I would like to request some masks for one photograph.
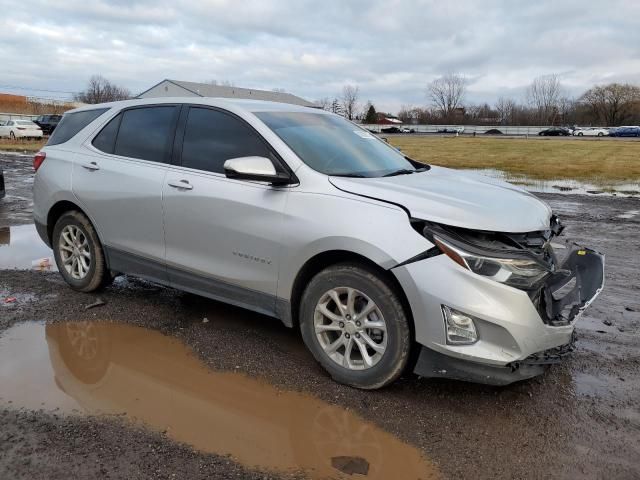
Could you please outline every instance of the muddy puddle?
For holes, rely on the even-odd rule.
[[[42,241],[38,235],[34,225],[19,225],[21,226],[4,227],[0,227],[0,269],[25,269],[46,270],[50,271],[57,270],[51,249]]]
[[[436,468],[413,447],[349,411],[304,394],[279,390],[268,384],[238,373],[213,371],[198,360],[183,343],[158,332],[128,325],[103,322],[77,322],[46,324],[29,322],[18,325],[4,332],[0,338],[0,404],[14,408],[41,409],[69,414],[108,414],[123,415],[203,451],[230,456],[244,465],[274,472],[304,471],[311,478],[427,479],[439,477]]]
[[[640,196],[640,182],[623,182],[613,183],[609,182],[595,183],[584,182],[576,180],[559,179],[543,180],[534,179],[523,175],[517,175],[508,173],[501,170],[493,169],[468,169],[468,171],[479,174],[506,181],[522,187],[529,191],[539,193],[562,193],[569,194],[615,196],[630,197]]]

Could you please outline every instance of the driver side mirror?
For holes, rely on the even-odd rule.
[[[271,160],[265,157],[253,156],[249,157],[242,157],[226,160],[224,164],[224,170],[227,178],[268,182],[275,185],[284,185],[292,183],[292,178],[288,173],[277,172]]]

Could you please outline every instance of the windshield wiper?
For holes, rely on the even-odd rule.
[[[407,174],[411,174],[425,171],[428,169],[425,167],[420,167],[422,168],[412,169],[399,169],[383,175],[383,177],[389,177]]]
[[[361,174],[355,173],[347,173],[337,174],[333,173],[335,174],[331,174],[331,176],[345,177],[350,178],[369,178],[366,176]]]

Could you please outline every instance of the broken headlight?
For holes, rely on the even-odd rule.
[[[524,258],[500,258],[484,256],[467,252],[446,242],[446,241],[434,235],[434,240],[439,249],[457,263],[475,273],[486,277],[492,280],[521,289],[529,289],[535,286],[551,272],[548,267],[543,266],[536,260]]]
[[[556,258],[550,244],[550,240],[561,233],[562,227],[556,216],[552,216],[549,230],[521,233],[508,233],[473,230],[421,221],[415,221],[414,227],[436,245],[437,249],[466,269],[490,279],[523,290],[534,290],[555,271]]]

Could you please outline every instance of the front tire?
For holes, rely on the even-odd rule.
[[[357,264],[345,263],[329,267],[317,274],[308,285],[302,297],[300,307],[300,326],[304,342],[315,358],[334,380],[360,389],[377,389],[389,384],[398,378],[404,369],[409,358],[411,342],[408,318],[396,292],[371,269]]]
[[[66,282],[75,290],[83,292],[93,292],[107,285],[113,279],[107,269],[103,250],[97,234],[89,219],[82,213],[78,211],[70,211],[65,213],[59,218],[54,227],[52,239],[53,252],[58,269]]]

